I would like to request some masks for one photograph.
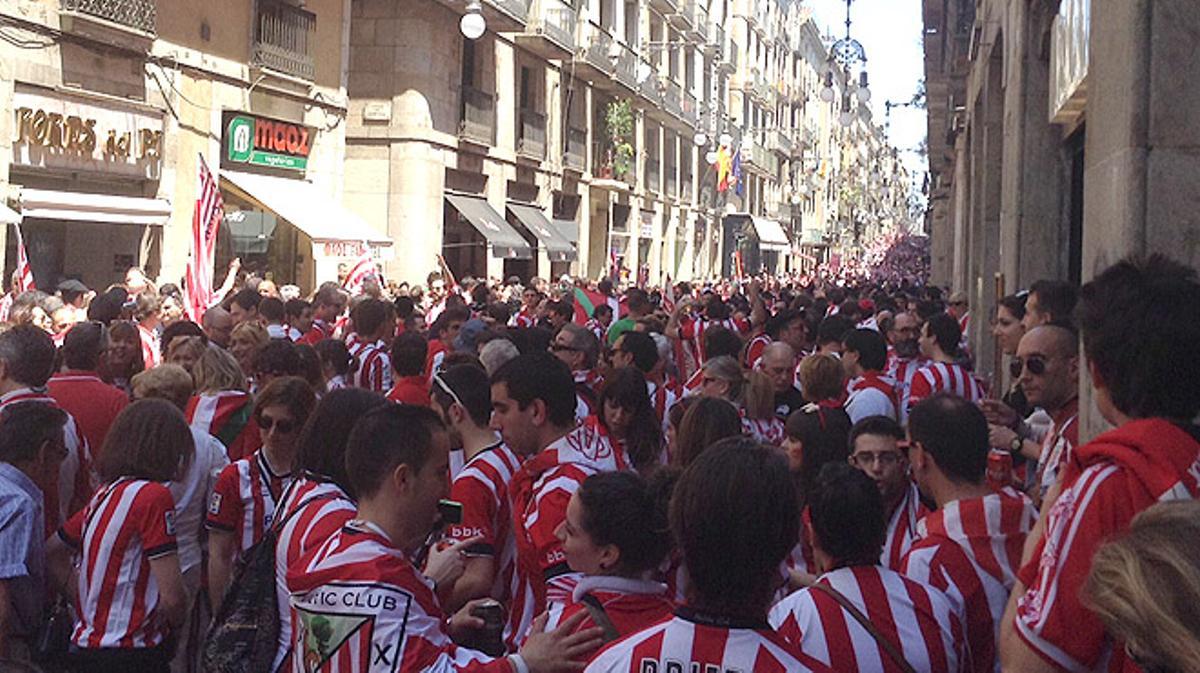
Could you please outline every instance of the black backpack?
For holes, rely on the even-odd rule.
[[[223,598],[201,648],[201,669],[207,673],[269,673],[277,651],[280,626],[276,592],[275,558],[279,533],[289,519],[313,501],[332,498],[332,495],[318,495],[302,502],[284,519],[278,520],[265,531],[261,539],[246,552],[237,563],[230,585]]]

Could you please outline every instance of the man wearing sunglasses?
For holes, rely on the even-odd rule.
[[[993,447],[1005,449],[1038,462],[1038,472],[1032,494],[1038,502],[1056,479],[1060,468],[1069,458],[1078,441],[1078,384],[1079,378],[1078,337],[1072,329],[1062,325],[1051,324],[1036,327],[1024,335],[1019,344],[1017,353],[1011,364],[1011,374],[1021,385],[1030,404],[1044,410],[1052,419],[1052,426],[1041,443],[1022,436],[1014,428],[1001,425],[990,425],[990,442]]]
[[[599,355],[600,344],[591,331],[573,323],[566,323],[555,335],[549,347],[554,356],[565,363],[571,370],[574,378],[576,390],[576,421],[580,422],[595,412],[597,397],[597,387],[603,380],[596,368]]]

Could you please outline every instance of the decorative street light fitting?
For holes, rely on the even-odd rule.
[[[851,36],[851,5],[854,0],[846,0],[846,36],[838,40],[831,46],[824,84],[819,97],[826,102],[832,102],[836,99],[833,87],[833,67],[838,67],[843,71],[846,87],[842,94],[841,109],[839,120],[842,126],[850,126],[853,122],[854,116],[851,110],[851,96],[861,105],[870,102],[871,96],[866,68],[867,58],[863,45]],[[856,81],[853,75],[856,70],[858,76]]]
[[[476,40],[483,36],[487,28],[486,20],[482,13],[482,6],[479,0],[473,0],[466,5],[466,11],[460,20],[460,30],[463,36],[471,40]]]

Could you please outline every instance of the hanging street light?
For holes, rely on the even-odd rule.
[[[463,36],[470,40],[476,40],[483,36],[486,31],[486,20],[482,13],[482,6],[479,0],[473,0],[466,5],[466,11],[460,20],[460,30]]]

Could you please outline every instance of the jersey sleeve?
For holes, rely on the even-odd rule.
[[[398,667],[388,670],[411,671],[424,671],[430,673],[516,673],[512,664],[507,658],[493,659],[477,651],[457,646],[443,629],[441,619],[421,609],[419,601],[415,601],[408,612],[394,615],[394,619],[403,623],[403,632],[399,641],[401,649],[398,656]],[[377,670],[373,665],[371,671]]]
[[[929,380],[919,370],[913,377],[906,404],[906,410],[909,411],[920,402],[932,395],[932,386]]]
[[[563,475],[555,479],[551,479],[539,493],[535,494],[534,514],[526,519],[526,524],[530,538],[536,550],[539,567],[545,572],[567,561],[556,533],[557,528],[565,519],[567,506],[574,491],[578,489],[579,483],[568,476]]]
[[[1018,599],[1015,620],[1017,634],[1029,647],[1055,666],[1069,670],[1092,670],[1106,650],[1106,630],[1096,615],[1083,606],[1080,599],[1095,551],[1113,533],[1126,527],[1135,513],[1133,504],[1126,495],[1128,488],[1123,479],[1109,468],[1091,468],[1083,473],[1058,499],[1048,515],[1046,531],[1031,560],[1019,573],[1027,588],[1026,593]]]
[[[237,462],[224,467],[217,478],[213,491],[209,498],[206,520],[206,528],[229,532],[235,532],[242,515],[243,504],[239,495],[238,483],[239,479]]]
[[[135,498],[130,514],[134,519],[146,556],[151,559],[175,553],[176,547],[176,535],[174,502],[169,490],[161,484],[149,483],[141,489]]]
[[[448,537],[459,542],[480,535],[483,539],[466,550],[467,554],[477,556],[495,556],[500,545],[497,539],[497,519],[499,506],[496,497],[479,475],[473,469],[469,468],[454,480],[451,489],[451,499],[463,504],[462,523],[449,528]]]
[[[60,539],[69,546],[78,550],[82,543],[84,523],[85,523],[86,508],[79,510],[65,522],[58,532]]]

